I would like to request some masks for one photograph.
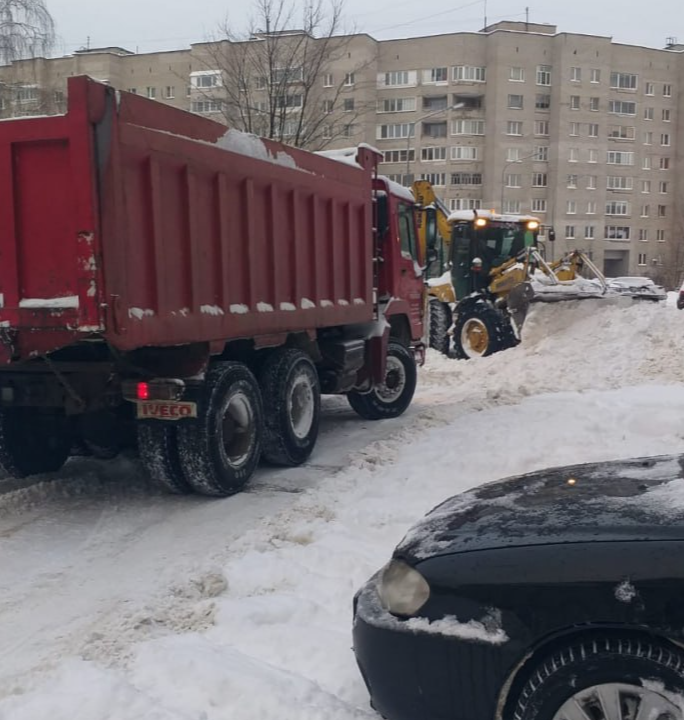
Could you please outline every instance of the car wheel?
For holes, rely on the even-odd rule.
[[[623,637],[598,637],[567,645],[548,656],[533,668],[524,685],[515,704],[514,720],[679,720],[683,715],[675,696],[684,696],[684,651],[663,642]]]

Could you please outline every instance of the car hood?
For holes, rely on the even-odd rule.
[[[435,508],[410,530],[395,551],[395,556],[416,562],[437,555],[525,545],[634,540],[684,540],[684,454],[587,464],[553,468],[488,484],[450,498]]]

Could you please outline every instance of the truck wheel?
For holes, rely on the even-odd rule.
[[[216,496],[228,496],[241,491],[254,472],[260,459],[263,430],[263,414],[260,390],[257,381],[247,367],[237,362],[221,362],[214,365],[207,374],[198,408],[198,418],[194,421],[187,421],[178,427],[179,450],[181,462],[184,472],[193,489],[202,494]]]
[[[591,718],[597,720],[619,720],[655,718],[659,720],[674,720],[681,717],[681,708],[675,698],[684,694],[684,653],[680,648],[654,640],[627,637],[600,637],[568,644],[543,660],[535,666],[517,698],[515,712],[510,716],[520,720],[558,720],[568,718]]]
[[[74,437],[72,423],[61,410],[47,411],[35,408],[1,408],[0,413],[0,466],[5,473],[15,478],[20,478],[39,473],[54,472],[60,469],[69,457]]]
[[[259,378],[262,393],[264,413],[263,457],[274,465],[295,466],[304,463],[312,452],[318,436],[320,417],[320,385],[317,371],[310,357],[300,350],[287,349],[274,351],[264,364]]]
[[[356,413],[365,419],[374,420],[393,418],[400,416],[407,409],[411,402],[414,394],[417,382],[417,370],[415,361],[412,351],[397,341],[389,341],[385,380],[382,384],[374,386],[370,392],[366,393],[352,392],[348,393],[348,401]]]
[[[490,305],[484,302],[478,302],[460,313],[457,307],[457,317],[454,324],[453,338],[456,355],[462,359],[468,359],[488,356],[492,354],[515,346],[517,342],[511,324],[510,319]]]
[[[448,331],[452,323],[452,318],[451,309],[448,304],[435,299],[431,299],[428,306],[429,314],[429,347],[430,347],[445,355],[449,354],[449,338]]]
[[[185,494],[192,492],[193,488],[184,475],[180,459],[178,447],[177,429],[175,425],[161,421],[138,421],[137,426],[137,432],[139,455],[144,466],[152,480],[160,487],[168,492],[176,494]]]

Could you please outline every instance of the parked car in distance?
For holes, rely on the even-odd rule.
[[[413,527],[396,548],[390,561],[359,590],[354,599],[354,652],[375,709],[389,720],[681,720],[684,713],[684,456],[664,456],[548,469],[486,485],[444,501]]]
[[[677,299],[676,304],[678,309],[684,309],[684,284],[683,282],[680,288]]]
[[[653,280],[649,278],[640,276],[636,277],[628,277],[606,278],[607,283],[610,290],[619,294],[637,299],[641,299],[657,301],[664,301],[667,297],[667,291],[660,285],[655,284]]]

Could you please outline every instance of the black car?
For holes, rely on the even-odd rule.
[[[354,650],[374,708],[389,720],[682,720],[684,704],[684,456],[669,456],[556,468],[492,483],[445,501],[412,528],[395,550],[391,561],[368,581],[354,599]]]

